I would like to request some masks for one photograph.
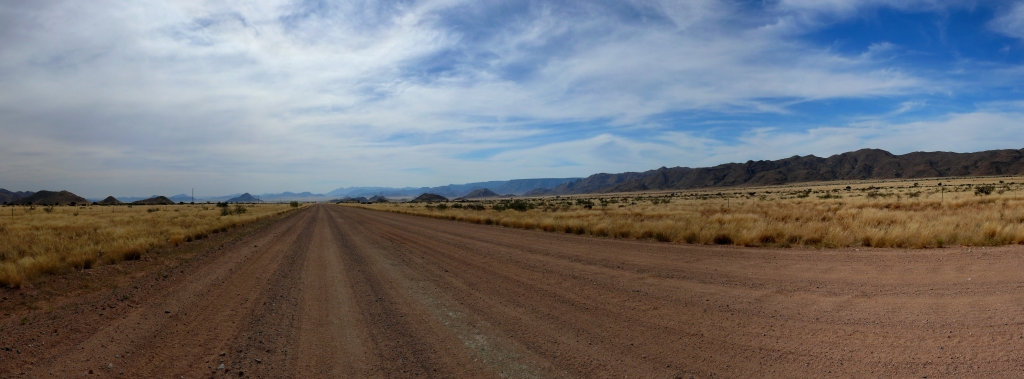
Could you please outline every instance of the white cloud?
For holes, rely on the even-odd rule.
[[[1024,2],[1015,2],[1004,11],[1000,15],[990,22],[989,27],[996,31],[1015,38],[1020,38],[1024,39]]]
[[[84,188],[87,195],[168,193],[200,184],[212,192],[307,190],[326,191],[341,185],[426,185],[515,177],[585,175],[597,171],[641,170],[668,164],[708,164],[761,151],[770,155],[786,148],[756,148],[753,139],[740,146],[665,129],[647,118],[669,112],[785,113],[789,103],[829,99],[880,97],[936,91],[939,84],[879,61],[874,53],[849,57],[791,39],[793,29],[806,28],[793,14],[845,14],[884,2],[782,1],[769,15],[745,15],[738,5],[716,1],[635,3],[645,14],[626,21],[594,4],[577,6],[570,15],[553,3],[538,3],[514,17],[455,26],[450,14],[487,11],[488,2],[425,1],[393,6],[369,2],[341,2],[324,9],[297,9],[294,2],[215,3],[206,1],[138,2],[106,0],[11,3],[0,5],[0,157],[0,186],[28,189]],[[842,137],[880,127],[856,125],[797,134],[757,131],[781,145],[820,138],[824,146],[842,146]],[[600,125],[607,130],[547,140],[578,124]],[[508,149],[486,160],[465,160],[457,156],[483,148]],[[631,140],[620,131],[649,128],[661,139]]]

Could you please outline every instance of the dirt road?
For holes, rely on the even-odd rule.
[[[321,204],[295,214],[244,239],[198,257],[181,266],[46,309],[8,316],[0,326],[0,377],[123,377],[188,378],[211,377],[414,377],[447,378],[508,377],[643,378],[772,377],[1024,377],[1024,249],[1018,247],[922,250],[780,250],[696,246],[567,235],[452,222]]]

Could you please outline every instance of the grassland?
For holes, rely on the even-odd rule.
[[[989,177],[852,182],[834,182],[771,187],[737,188],[659,193],[628,193],[585,196],[530,198],[440,203],[386,203],[358,205],[372,209],[484,224],[567,233],[688,243],[780,247],[940,247],[954,245],[999,245],[1024,243],[1024,177]]]
[[[156,248],[204,238],[232,227],[283,212],[294,208],[286,204],[237,205],[225,208],[197,204],[193,205],[148,206],[84,206],[42,207],[7,206],[0,208],[0,285],[16,287],[35,276],[89,268],[99,264],[112,264],[126,260],[138,259],[146,252]]]

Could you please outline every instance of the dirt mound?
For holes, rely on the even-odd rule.
[[[50,191],[40,191],[31,195],[12,202],[12,204],[19,205],[86,205],[91,203],[89,201],[68,191],[62,191],[58,192]]]
[[[443,196],[435,194],[429,193],[424,193],[417,197],[411,201],[418,202],[446,202],[450,200]]]
[[[149,199],[141,200],[130,203],[136,205],[172,205],[177,203],[164,196],[158,196]]]
[[[98,202],[94,203],[96,205],[120,205],[124,204],[124,203],[112,196],[108,196],[108,197]]]
[[[483,198],[490,197],[496,197],[500,196],[498,193],[494,192],[487,188],[483,188],[481,189],[477,189],[460,198],[463,199]]]

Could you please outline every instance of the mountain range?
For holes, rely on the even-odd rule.
[[[480,182],[433,187],[405,188],[379,187],[352,187],[336,189],[325,194],[285,192],[274,194],[262,194],[257,197],[263,201],[325,201],[329,199],[380,196],[394,198],[411,198],[427,193],[453,198],[498,194],[534,196],[666,190],[679,190],[714,187],[763,186],[818,181],[1013,175],[1024,175],[1024,149],[993,150],[970,153],[936,152],[916,152],[900,155],[877,149],[863,149],[822,158],[811,155],[774,160],[749,161],[742,163],[729,163],[705,168],[667,167],[641,172],[601,173],[582,178],[551,178]],[[73,201],[83,204],[84,200],[66,191],[13,192],[0,188],[0,203],[15,204],[31,196],[52,198],[54,202],[66,203]],[[255,201],[255,197],[247,193],[212,197],[195,197],[196,202]],[[173,202],[190,202],[193,198],[185,193],[168,197]],[[126,203],[155,198],[155,196],[145,198],[121,197],[116,199]]]
[[[517,179],[505,181],[492,181],[461,184],[452,184],[436,187],[409,187],[403,188],[381,187],[356,187],[340,188],[329,192],[325,195],[332,197],[353,197],[378,195],[388,197],[414,197],[426,193],[431,193],[450,198],[456,198],[464,196],[476,190],[485,188],[498,193],[505,194],[522,195],[532,190],[552,188],[581,178],[541,178],[539,179]]]
[[[823,158],[809,155],[770,161],[763,160],[740,163],[729,163],[707,168],[665,167],[649,171],[612,174],[600,173],[552,188],[529,191],[528,196],[668,190],[739,186],[761,186],[818,181],[978,176],[1019,175],[1024,174],[1024,150],[994,150],[971,153],[931,152],[919,152],[897,155],[878,149],[864,149]]]

